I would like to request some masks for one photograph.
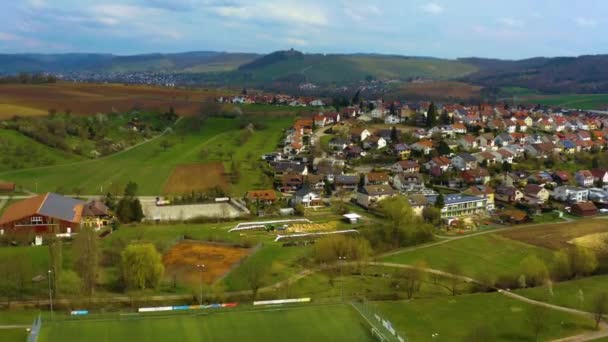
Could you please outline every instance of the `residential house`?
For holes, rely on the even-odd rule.
[[[507,203],[513,203],[520,202],[524,198],[524,194],[520,190],[515,187],[511,186],[498,186],[496,189],[495,196],[496,200]]]
[[[285,174],[280,177],[278,184],[278,188],[280,192],[287,193],[291,193],[299,189],[303,185],[304,181],[304,176],[297,174]]]
[[[420,216],[422,216],[424,209],[428,204],[428,200],[427,199],[424,195],[420,194],[413,194],[408,196],[408,201],[415,215]]]
[[[465,190],[462,194],[468,195],[486,198],[487,200],[487,211],[493,211],[495,207],[495,191],[492,187],[488,186],[480,185],[472,186]]]
[[[568,184],[570,181],[570,175],[567,171],[563,171],[559,170],[553,173],[553,179],[556,183],[561,185]]]
[[[441,217],[445,219],[450,219],[460,217],[487,213],[487,199],[482,197],[473,196],[461,194],[449,194],[444,196],[444,200],[445,204],[443,208],[441,208]],[[437,196],[428,196],[429,202],[435,203]]]
[[[334,186],[337,192],[348,192],[356,190],[359,183],[359,175],[339,175],[334,178]]]
[[[461,176],[467,184],[479,184],[483,185],[488,183],[490,180],[490,176],[488,170],[484,168],[478,167],[478,168],[467,170],[461,172]]]
[[[353,128],[349,131],[353,141],[357,142],[364,141],[369,137],[371,136],[371,132],[368,130],[364,128]]]
[[[13,183],[6,183],[0,182],[0,192],[14,192],[15,190],[15,184]]]
[[[307,184],[305,184],[294,194],[294,203],[297,205],[302,205],[305,207],[321,206],[323,203],[321,196]]]
[[[458,141],[459,144],[463,149],[468,150],[475,149],[478,147],[478,143],[476,137],[472,135],[467,134],[467,135],[462,136]]]
[[[524,187],[523,192],[525,196],[526,201],[533,203],[542,204],[546,202],[549,199],[550,193],[546,188],[540,185],[536,184],[529,184]]]
[[[398,143],[393,146],[393,150],[396,156],[398,156],[400,159],[404,159],[408,158],[411,152],[411,149],[407,144],[403,143]]]
[[[425,164],[425,168],[430,171],[430,173],[437,175],[446,172],[450,169],[451,165],[451,160],[448,158],[444,156],[441,156],[437,157],[433,157],[430,161]]]
[[[478,147],[483,151],[490,149],[494,149],[495,145],[494,137],[493,134],[489,133],[485,133],[478,136],[476,139]]]
[[[364,177],[364,184],[367,185],[388,185],[390,180],[390,176],[386,173],[378,172],[369,172],[371,173],[367,173]]]
[[[350,142],[343,138],[339,137],[334,137],[329,141],[328,146],[330,149],[340,151],[344,150],[349,144],[349,143]]]
[[[397,174],[392,177],[392,186],[396,189],[401,192],[413,193],[422,192],[425,190],[424,178],[420,173],[414,172],[411,173],[407,172]]]
[[[456,169],[461,171],[473,169],[477,167],[477,160],[475,157],[468,153],[460,153],[453,157],[451,162]]]
[[[277,201],[277,195],[275,191],[271,189],[267,189],[265,190],[254,190],[248,191],[245,195],[245,200],[249,202],[257,203],[261,203],[269,205]]]
[[[418,162],[414,160],[403,160],[396,163],[391,166],[391,170],[393,173],[414,172],[419,172],[420,170],[420,166]]]
[[[595,181],[593,174],[588,170],[582,170],[575,173],[575,180],[578,185],[584,187],[590,187],[594,185],[594,179]]]
[[[608,169],[595,169],[591,170],[591,172],[594,177],[594,180],[600,184],[608,184]]]
[[[580,202],[587,201],[589,196],[589,189],[584,188],[565,185],[566,186],[561,186],[554,189],[552,195],[554,199],[559,201],[566,202]]]
[[[423,140],[415,143],[411,145],[411,149],[420,152],[425,155],[426,155],[430,154],[434,147],[432,141],[428,140]]]
[[[81,227],[91,227],[97,229],[99,229],[111,223],[112,217],[107,206],[100,200],[95,199],[85,203],[82,212],[82,216]]]
[[[44,235],[53,234],[70,234],[76,232],[80,229],[85,202],[56,194],[52,193],[48,193],[19,201],[12,204],[7,208],[0,218],[0,229],[3,234],[31,234],[37,236],[41,240]]]
[[[369,208],[375,206],[379,202],[384,199],[394,196],[396,192],[393,188],[388,185],[369,185],[367,186],[361,187],[357,193],[357,203],[365,208]]]
[[[274,162],[270,164],[274,170],[274,177],[280,177],[286,174],[293,174],[308,175],[308,169],[307,165],[293,162]]]

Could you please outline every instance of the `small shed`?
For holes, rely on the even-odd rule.
[[[16,187],[14,183],[6,183],[0,182],[0,192],[14,192]]]
[[[355,224],[359,222],[359,221],[362,217],[361,215],[354,213],[346,213],[348,214],[344,214],[343,216],[346,220],[352,224]]]

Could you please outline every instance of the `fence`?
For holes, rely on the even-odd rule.
[[[351,302],[351,306],[359,313],[370,326],[372,335],[379,340],[383,342],[406,342],[407,340],[404,333],[397,331],[389,320],[382,317],[366,299],[360,302],[356,301]]]
[[[34,321],[33,323],[30,331],[27,338],[27,342],[36,342],[38,338],[41,327],[42,321],[40,314]]]

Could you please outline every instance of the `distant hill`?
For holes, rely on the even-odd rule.
[[[120,56],[105,54],[0,54],[0,74],[12,74],[20,72],[54,72],[58,73],[73,72],[142,72],[146,71],[153,72],[211,72],[235,70],[241,65],[256,59],[260,55],[243,53],[232,53],[206,51],[169,54],[148,54],[128,56]]]
[[[532,89],[547,93],[608,93],[608,55],[594,55],[590,56],[543,58],[543,57],[513,61],[473,58],[460,59],[459,61],[476,66],[479,70],[462,78],[463,81],[480,85],[490,88],[517,87]]]
[[[439,79],[448,79],[460,77],[474,72],[478,69],[472,65],[458,61],[431,58],[384,55],[344,54],[304,54],[297,51],[290,50],[288,51],[279,51],[266,55],[239,67],[238,71],[248,74],[248,79],[260,83],[276,81],[295,80],[316,83],[337,83],[356,82],[368,79],[386,79],[406,80],[414,78]]]

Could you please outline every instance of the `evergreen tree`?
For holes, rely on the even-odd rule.
[[[399,140],[399,136],[397,130],[395,126],[394,125],[391,129],[391,136],[390,134],[391,142],[393,143],[397,143]]]
[[[131,218],[133,222],[141,222],[144,216],[141,204],[138,198],[133,199],[130,204],[131,208],[131,213],[132,217]]]
[[[440,209],[441,209],[445,206],[445,202],[443,194],[439,193],[439,194],[436,199],[435,204],[435,208]]]
[[[433,102],[432,102],[429,107],[428,112],[427,110],[426,125],[429,128],[436,126],[437,120],[437,115],[436,108]]]
[[[360,93],[360,89],[358,90],[357,90],[351,101],[351,104],[354,105],[359,104],[361,101]]]
[[[440,120],[442,124],[447,125],[451,123],[451,120],[449,115],[447,111],[447,110],[444,109],[442,112]]]

